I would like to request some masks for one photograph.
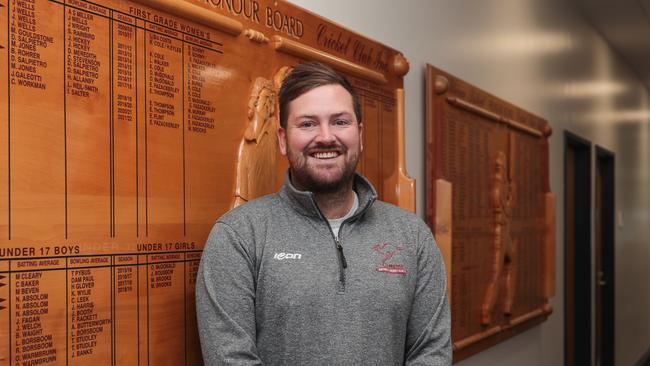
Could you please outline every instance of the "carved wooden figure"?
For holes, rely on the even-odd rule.
[[[240,145],[237,163],[235,194],[232,207],[236,207],[252,199],[274,192],[277,186],[272,183],[278,180],[279,168],[285,165],[280,160],[280,153],[278,145],[277,132],[279,125],[279,115],[278,94],[283,79],[290,72],[291,68],[284,65],[274,76],[272,81],[259,77],[254,82],[248,104],[248,117],[245,131]]]
[[[505,154],[499,150],[494,161],[494,172],[492,180],[492,202],[494,219],[493,230],[493,246],[492,269],[485,294],[485,299],[482,306],[482,323],[489,326],[491,319],[491,314],[499,293],[499,281],[503,273],[505,279],[505,297],[503,301],[503,314],[511,316],[515,290],[515,273],[514,269],[516,257],[516,240],[511,237],[511,218],[514,196],[513,189],[508,172],[508,164]]]
[[[248,105],[248,122],[240,146],[237,165],[235,199],[233,207],[237,206],[257,197],[273,192],[275,187],[268,183],[275,180],[277,172],[278,146],[276,133],[279,126],[277,107],[277,94],[272,81],[259,77],[255,81]]]

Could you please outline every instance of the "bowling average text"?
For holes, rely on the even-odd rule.
[[[46,256],[51,255],[58,256],[73,255],[80,254],[81,250],[81,246],[77,244],[75,245],[45,246],[41,247],[30,246],[28,247],[0,247],[0,258],[21,257],[25,257]],[[137,252],[152,252],[161,251],[184,250],[192,250],[197,249],[196,243],[194,241],[190,242],[178,242],[156,243],[137,243]]]

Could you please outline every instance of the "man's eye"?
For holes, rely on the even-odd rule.
[[[346,126],[351,124],[352,123],[348,120],[344,119],[338,119],[334,121],[334,125],[337,126]]]
[[[299,123],[299,127],[302,128],[310,128],[315,126],[316,125],[314,121],[303,121]]]

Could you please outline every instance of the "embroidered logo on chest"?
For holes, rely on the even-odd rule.
[[[372,250],[376,252],[381,256],[381,260],[380,265],[377,269],[378,272],[383,272],[396,275],[405,275],[407,272],[403,264],[399,263],[400,259],[399,251],[400,253],[405,248],[402,246],[389,243],[385,243],[381,244],[377,244],[372,247]]]
[[[289,259],[293,259],[297,260],[301,259],[301,254],[299,253],[286,253],[282,252],[280,253],[275,253],[275,256],[274,254],[273,259],[280,260]]]

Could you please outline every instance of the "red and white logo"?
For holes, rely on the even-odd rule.
[[[372,247],[372,249],[383,256],[381,264],[377,271],[392,274],[405,275],[407,272],[403,264],[398,264],[394,263],[397,258],[394,258],[396,254],[405,248],[402,246],[389,243],[384,243],[382,244],[377,244]]]

